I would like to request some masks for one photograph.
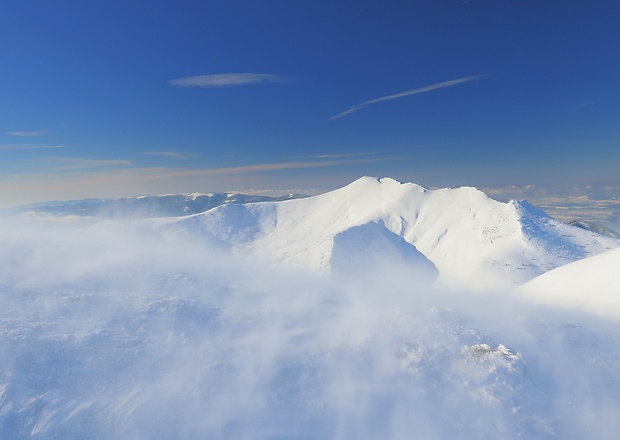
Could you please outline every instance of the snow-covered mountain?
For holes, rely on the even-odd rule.
[[[375,224],[362,230],[374,234],[391,234],[414,247],[437,267],[441,281],[448,285],[487,289],[520,284],[554,268],[618,246],[618,240],[559,222],[524,201],[504,203],[493,200],[477,189],[469,187],[429,190],[412,183],[400,183],[392,179],[364,177],[342,188],[310,198],[286,201],[222,206],[201,214],[174,219],[176,225],[193,232],[201,231],[231,245],[237,252],[298,267],[326,270],[332,265],[334,256],[340,254],[338,247],[342,234],[352,234],[351,229]],[[353,254],[380,252],[392,244],[363,246],[362,232],[355,233],[358,243]]]
[[[526,283],[515,290],[515,294],[538,303],[567,308],[581,310],[616,319],[620,319],[620,276],[618,272],[620,268],[620,248],[608,252],[568,264],[548,272]]]
[[[203,214],[171,219],[113,219],[79,221],[33,216],[0,219],[0,439],[324,439],[407,439],[413,436],[426,439],[611,439],[620,431],[620,320],[591,319],[592,306],[616,307],[604,294],[617,290],[618,249],[556,269],[523,286],[542,284],[550,298],[571,298],[573,289],[588,306],[571,313],[537,305],[539,298],[498,289],[498,295],[480,295],[470,290],[476,277],[531,274],[535,266],[517,267],[509,258],[554,265],[617,245],[617,241],[557,222],[525,203],[498,203],[472,188],[429,191],[414,184],[364,178],[342,189],[310,199],[220,206]],[[442,289],[426,281],[438,268],[441,279],[464,280],[460,289]],[[283,270],[281,265],[266,263],[261,257],[318,270]]]

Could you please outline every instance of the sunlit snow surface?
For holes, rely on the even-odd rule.
[[[614,438],[620,428],[620,343],[617,322],[593,322],[585,315],[566,315],[516,302],[508,295],[476,295],[464,291],[447,293],[434,290],[403,267],[393,266],[372,273],[332,275],[265,265],[233,254],[217,241],[145,226],[139,222],[120,222],[76,227],[58,223],[2,220],[0,227],[0,439],[36,438],[88,439],[105,438],[365,439],[528,438],[597,439]]]
[[[620,318],[620,249],[615,249],[605,253],[571,263],[546,273],[517,288],[515,293],[520,296],[539,303],[574,309],[582,310],[609,318]]]

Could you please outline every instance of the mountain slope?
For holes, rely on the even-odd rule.
[[[334,237],[346,230],[372,222],[379,223],[424,254],[438,268],[441,282],[450,285],[464,285],[476,288],[495,288],[522,283],[548,270],[617,246],[619,241],[556,221],[525,202],[499,203],[475,188],[429,190],[411,183],[400,183],[392,179],[364,177],[346,186],[325,194],[305,199],[219,207],[204,213],[174,220],[179,227],[207,231],[230,245],[239,252],[296,266],[320,270],[329,270]]]
[[[539,303],[568,308],[582,310],[604,316],[620,319],[620,277],[617,272],[620,267],[620,249],[615,249],[608,252],[578,261],[550,271],[532,280],[515,290],[516,294]]]

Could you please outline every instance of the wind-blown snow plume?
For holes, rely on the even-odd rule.
[[[235,256],[219,237],[133,220],[96,223],[23,219],[0,221],[0,397],[0,438],[259,438],[411,438],[412,433],[426,439],[462,438],[543,439],[613,438],[620,428],[617,416],[620,406],[620,344],[618,323],[591,322],[581,315],[574,325],[561,324],[567,315],[530,306],[507,295],[482,296],[462,291],[449,293],[428,287],[394,257],[389,267],[365,265],[358,275],[350,265],[343,275],[287,269],[248,257]],[[376,224],[357,228],[339,238],[336,254],[354,245],[350,240],[370,237],[369,245],[394,242],[397,250],[403,246],[403,240]],[[419,256],[405,246],[403,256],[417,260]],[[249,237],[251,229],[237,225]]]

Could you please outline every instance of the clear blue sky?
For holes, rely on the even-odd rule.
[[[277,1],[5,0],[0,15],[0,206],[37,200],[181,192],[259,189],[332,188],[364,175],[388,176],[429,186],[483,186],[568,184],[620,186],[620,5],[614,1],[555,0],[532,2],[512,0]]]

